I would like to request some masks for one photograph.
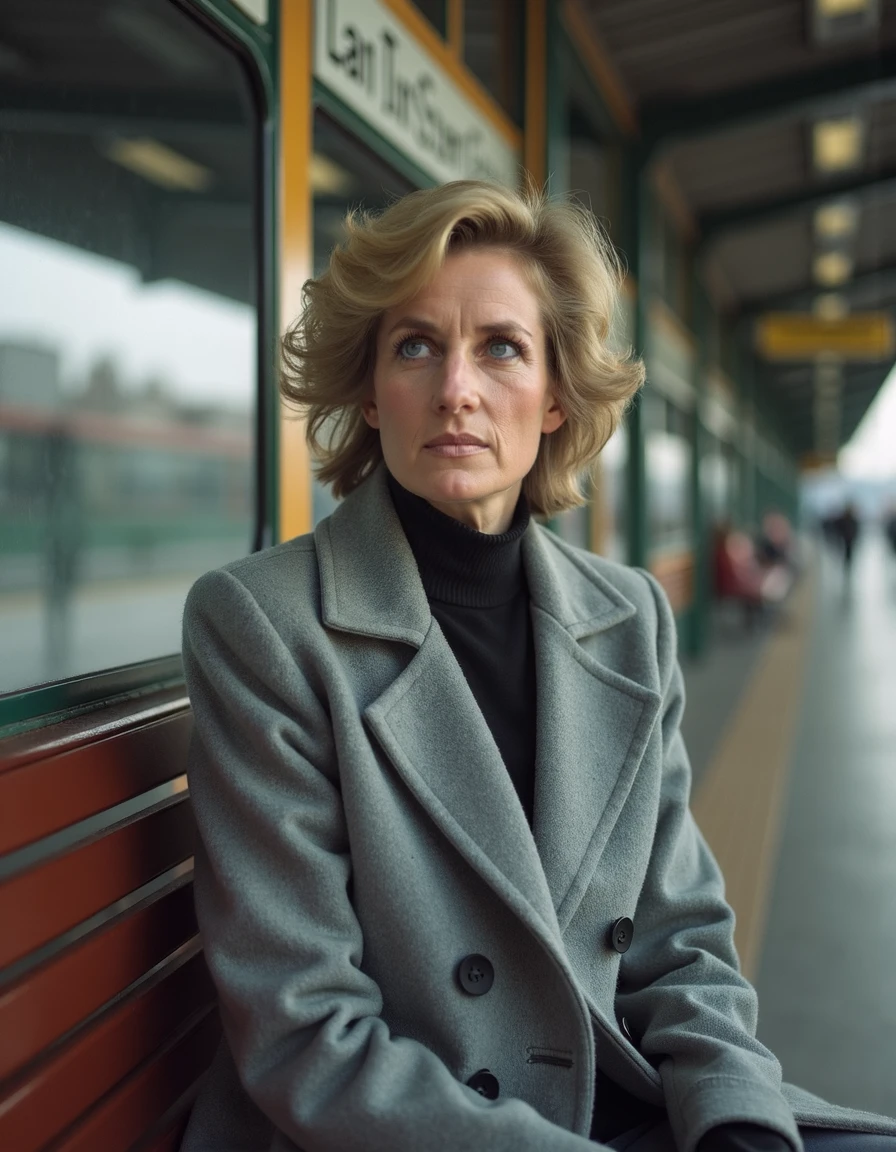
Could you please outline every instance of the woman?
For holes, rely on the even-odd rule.
[[[755,994],[738,973],[722,880],[688,812],[689,768],[679,732],[682,696],[671,610],[653,578],[570,547],[530,519],[581,503],[576,482],[606,441],[644,375],[641,368],[608,345],[619,271],[586,212],[474,181],[413,193],[376,218],[354,219],[326,274],[306,286],[306,311],[286,340],[286,395],[304,407],[320,474],[345,501],[315,532],[208,574],[192,589],[185,615],[185,661],[197,728],[189,775],[200,836],[196,857],[197,906],[209,964],[219,991],[226,1039],[194,1112],[183,1148],[197,1150],[585,1152],[593,1140],[667,1148],[799,1149],[801,1123],[893,1134],[896,1123],[832,1107],[781,1084],[779,1064],[755,1039]]]

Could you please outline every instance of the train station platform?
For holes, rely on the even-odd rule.
[[[868,531],[857,552],[850,580],[845,578],[840,558],[819,545],[812,550],[802,578],[777,616],[749,633],[725,613],[716,622],[714,641],[703,661],[683,664],[689,698],[684,729],[694,764],[693,812],[725,872],[728,895],[737,915],[737,943],[744,971],[759,989],[759,1036],[780,1058],[787,1079],[840,1104],[896,1115],[896,917],[892,899],[896,886],[896,561],[882,538]]]

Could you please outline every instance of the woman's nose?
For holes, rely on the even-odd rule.
[[[438,374],[434,398],[435,405],[438,410],[456,412],[465,409],[472,410],[478,407],[479,400],[475,380],[475,369],[461,351],[448,353],[443,359],[441,370]]]

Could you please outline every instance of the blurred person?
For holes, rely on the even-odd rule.
[[[838,543],[842,554],[844,573],[848,578],[851,574],[855,544],[860,533],[860,522],[853,502],[848,502],[841,513],[832,520],[832,534]]]
[[[896,555],[896,502],[893,502],[885,513],[883,519],[883,525],[884,533],[889,542],[893,554]]]
[[[305,286],[305,311],[284,340],[284,394],[302,408],[319,473],[343,503],[311,533],[207,574],[191,590],[184,616],[184,659],[195,724],[188,778],[196,821],[195,894],[205,953],[219,996],[225,1039],[192,1111],[184,1152],[584,1152],[598,1143],[647,1152],[822,1152],[895,1152],[896,1121],[837,1108],[782,1082],[778,1060],[756,1040],[756,993],[740,973],[721,874],[689,812],[690,769],[680,733],[683,694],[671,607],[654,577],[570,546],[533,520],[583,503],[577,486],[644,379],[641,363],[613,350],[609,337],[622,277],[615,257],[586,209],[468,180],[412,193],[379,215],[353,215],[325,273]]]

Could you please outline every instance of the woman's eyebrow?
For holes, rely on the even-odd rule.
[[[478,327],[477,331],[486,332],[505,332],[509,330],[522,333],[531,339],[535,339],[530,332],[518,322],[510,319],[495,321]]]
[[[438,332],[438,326],[430,321],[411,316],[404,316],[395,323],[389,330],[387,336],[403,328],[419,329],[425,332]]]

